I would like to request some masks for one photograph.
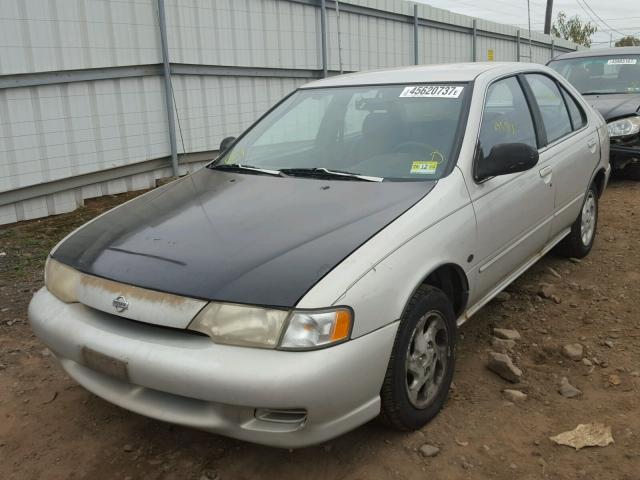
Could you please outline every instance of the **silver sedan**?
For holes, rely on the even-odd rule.
[[[45,287],[35,294],[28,312],[34,332],[53,352],[69,375],[97,396],[144,415],[249,441],[283,447],[300,447],[328,440],[379,416],[396,429],[410,430],[422,427],[443,407],[453,377],[457,328],[552,248],[576,258],[588,255],[596,235],[598,200],[609,179],[608,134],[604,121],[564,79],[550,69],[535,64],[477,63],[453,65],[423,66],[339,76],[307,84],[286,97],[238,138],[224,139],[219,157],[204,169],[137,198],[89,222],[59,243],[47,259]]]

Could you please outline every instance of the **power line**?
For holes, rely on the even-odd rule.
[[[622,35],[626,35],[625,34],[616,29],[612,27],[595,12],[591,7],[587,1],[587,0],[575,0],[580,4],[582,2],[604,25],[610,29],[610,31],[613,31]]]

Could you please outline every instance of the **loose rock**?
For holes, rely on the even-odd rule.
[[[558,389],[558,393],[567,398],[573,398],[582,395],[582,391],[577,388],[571,384],[566,377],[562,377]]]
[[[458,438],[454,438],[455,443],[462,447],[466,447],[470,444],[469,443],[468,441],[459,440]]]
[[[547,284],[541,284],[541,285],[538,291],[538,295],[539,297],[547,299],[551,299],[551,298],[553,294],[553,290],[551,286]]]
[[[494,301],[501,303],[507,302],[511,299],[511,295],[507,292],[503,291],[499,293],[494,297]]]
[[[550,438],[556,444],[569,446],[578,450],[585,447],[592,446],[597,446],[604,447],[614,442],[611,432],[611,427],[598,423],[580,424],[572,431],[567,431]]]
[[[489,352],[489,358],[487,368],[509,382],[516,383],[520,382],[522,375],[522,371],[514,364],[509,356],[505,354],[494,352]]]
[[[217,472],[210,470],[205,470],[201,475],[199,480],[219,480],[220,478],[219,474]]]
[[[493,329],[494,336],[501,339],[510,340],[519,340],[521,337],[518,331],[511,329],[497,328]]]
[[[548,271],[555,277],[559,279],[563,278],[562,277],[556,270],[549,266],[548,268],[547,266]]]
[[[499,338],[495,337],[492,337],[491,345],[493,349],[499,352],[506,353],[504,352],[511,351],[515,347],[516,343],[514,340],[504,339]]]
[[[463,469],[468,470],[472,469],[474,467],[473,463],[472,463],[465,458],[466,457],[461,457],[461,465]]]
[[[583,356],[583,346],[577,342],[573,344],[569,344],[564,346],[562,350],[562,353],[565,357],[574,361],[580,361]]]
[[[134,449],[132,445],[130,444],[125,444],[123,448],[124,451],[127,452],[132,452]]]
[[[429,444],[425,444],[420,447],[419,451],[423,457],[435,457],[440,451],[439,447]]]
[[[521,402],[527,399],[527,394],[518,390],[506,389],[502,391],[502,393],[507,400],[515,403],[520,402]]]

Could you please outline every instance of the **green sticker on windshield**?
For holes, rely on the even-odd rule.
[[[431,156],[431,160],[419,160],[413,161],[410,170],[410,174],[435,175],[438,167],[444,160],[442,153],[436,150],[432,152]]]
[[[435,174],[438,166],[438,162],[434,161],[413,161],[411,167],[410,174],[422,174],[431,175]]]

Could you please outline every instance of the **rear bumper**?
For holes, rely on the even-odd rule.
[[[207,337],[130,321],[77,304],[64,304],[44,288],[35,294],[29,307],[29,318],[34,332],[54,353],[70,376],[93,393],[119,406],[156,419],[205,430],[248,441],[279,447],[298,448],[324,441],[346,432],[375,417],[380,411],[379,392],[387,366],[397,327],[397,322],[369,334],[331,348],[306,352],[293,352],[217,345]],[[85,354],[87,348],[126,364],[126,374],[119,378],[88,367]],[[306,411],[306,417],[299,422],[283,423],[256,418],[256,409],[293,409]]]

